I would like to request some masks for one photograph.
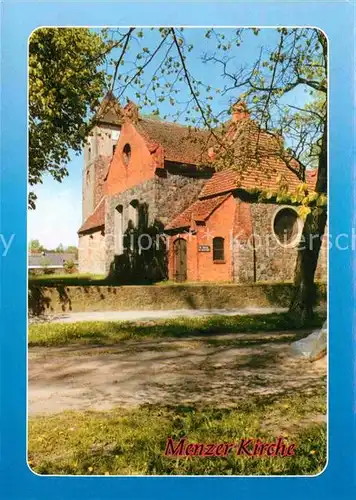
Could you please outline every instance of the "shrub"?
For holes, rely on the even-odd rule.
[[[74,261],[71,259],[64,262],[64,267],[65,273],[70,274],[72,274],[77,271]]]

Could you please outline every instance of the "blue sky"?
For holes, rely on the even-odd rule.
[[[29,211],[28,222],[28,239],[38,239],[46,248],[54,248],[60,244],[66,245],[74,245],[78,243],[77,231],[81,224],[82,219],[81,208],[82,192],[81,179],[83,164],[83,157],[72,154],[72,159],[68,165],[69,176],[59,183],[47,175],[43,180],[43,184],[36,186],[34,190],[38,197],[36,210]],[[213,67],[202,62],[200,57],[204,53],[212,53],[216,46],[216,42],[213,38],[209,39],[203,37],[206,29],[186,28],[184,34],[187,42],[193,44],[194,48],[187,56],[187,65],[195,78],[210,86],[214,89],[221,89],[224,84],[221,74],[220,66]],[[238,69],[245,65],[251,66],[258,56],[261,46],[273,46],[277,36],[274,29],[262,29],[259,35],[255,36],[252,32],[245,33],[242,44],[231,52],[230,69]],[[210,103],[215,113],[228,108],[228,104],[231,100],[240,97],[229,94],[223,96],[218,93],[213,93],[215,99]],[[151,47],[155,46],[159,36],[158,33],[145,28],[144,37],[141,41],[142,47],[146,46]],[[169,115],[177,109],[165,102],[159,106],[161,116],[165,114]],[[293,103],[301,105],[306,99],[301,88],[292,97]],[[188,89],[182,85],[176,98],[183,103],[188,100]],[[154,64],[147,72],[145,76],[145,81],[149,81],[155,68]],[[229,38],[236,29],[230,28],[225,30],[219,29],[220,33],[224,32]],[[123,96],[137,101],[134,91],[129,91]],[[123,67],[124,71],[128,68],[132,57],[130,52]],[[152,112],[152,108],[144,108],[141,112],[148,113]],[[132,50],[136,54],[137,46],[133,45]]]

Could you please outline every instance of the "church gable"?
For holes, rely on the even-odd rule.
[[[124,191],[142,183],[154,177],[157,166],[157,156],[159,156],[159,151],[150,149],[145,139],[138,131],[134,123],[127,120],[122,127],[119,139],[116,145],[105,182],[106,186],[105,191],[107,195],[111,195],[118,194]]]

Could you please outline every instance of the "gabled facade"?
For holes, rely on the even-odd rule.
[[[298,164],[291,162],[284,156],[283,143],[280,138],[262,131],[250,117],[245,107],[238,104],[233,110],[232,118],[221,141],[208,132],[140,116],[136,106],[131,102],[124,108],[120,108],[113,97],[109,96],[104,100],[86,149],[83,176],[83,224],[79,231],[79,271],[118,276],[122,281],[133,282],[155,281],[169,278],[178,281],[232,281],[237,282],[272,281],[286,281],[292,279],[302,223],[294,207],[258,202],[252,191],[269,189],[276,190],[285,182],[291,190],[301,182],[295,174]],[[215,173],[213,166],[216,158],[222,157],[221,149],[233,151],[236,159],[234,170],[224,169]],[[326,253],[324,248],[316,276],[322,279],[326,274]]]

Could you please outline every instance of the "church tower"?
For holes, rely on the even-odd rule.
[[[118,102],[111,92],[108,92],[104,98],[96,115],[95,124],[91,131],[84,148],[84,162],[82,184],[82,220],[85,221],[94,210],[100,201],[103,195],[103,187],[105,176],[117,142],[119,138],[122,121],[122,111]]]

